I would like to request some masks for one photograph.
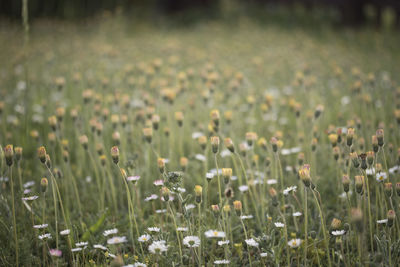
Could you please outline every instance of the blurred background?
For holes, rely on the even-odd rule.
[[[31,21],[40,19],[55,18],[63,20],[76,20],[83,21],[97,15],[120,14],[125,16],[133,21],[154,24],[163,24],[167,22],[180,25],[189,25],[204,20],[217,20],[234,21],[239,17],[245,16],[260,22],[277,22],[287,25],[295,25],[299,23],[313,25],[317,22],[339,26],[364,26],[400,28],[400,0],[394,0],[189,0],[52,0],[28,0],[29,17]],[[0,0],[0,20],[5,21],[15,21],[21,19],[22,0]]]

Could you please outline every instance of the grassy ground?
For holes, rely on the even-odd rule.
[[[398,170],[399,156],[400,91],[398,74],[400,70],[399,34],[391,32],[378,33],[367,29],[337,30],[321,27],[317,30],[256,24],[244,18],[232,24],[211,22],[189,27],[159,29],[141,25],[132,25],[119,18],[102,18],[83,25],[49,21],[32,25],[29,41],[16,25],[5,25],[0,30],[1,147],[0,246],[0,266],[124,265],[144,263],[150,266],[178,266],[227,264],[233,266],[397,266],[400,261],[400,228],[398,219],[400,187]],[[349,183],[349,192],[343,192]]]

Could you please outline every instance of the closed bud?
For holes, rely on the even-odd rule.
[[[223,206],[223,210],[229,217],[230,215],[231,209],[230,205],[225,205]]]
[[[185,157],[181,157],[180,160],[180,165],[183,171],[185,171],[187,167],[188,163],[188,159]]]
[[[258,137],[256,133],[254,132],[248,132],[245,134],[245,138],[248,145],[249,146],[251,147],[257,139]]]
[[[365,153],[363,153],[359,155],[359,157],[361,160],[361,167],[364,171],[365,170],[368,168],[367,162],[366,158],[367,160],[367,154]]]
[[[66,164],[69,160],[69,152],[67,150],[63,150],[63,152],[62,153],[64,162],[66,162]]]
[[[318,139],[317,138],[313,138],[311,144],[311,148],[313,152],[316,150],[318,143]]]
[[[48,184],[48,179],[46,178],[42,178],[41,181],[40,185],[41,189],[41,190],[44,194],[47,190]]]
[[[184,124],[183,123],[184,116],[182,112],[175,112],[175,119],[177,122],[179,127],[180,127]]]
[[[334,133],[331,134],[330,133],[328,137],[333,148],[334,147],[337,145],[338,139],[338,135]]]
[[[168,188],[166,187],[162,187],[160,191],[161,191],[161,194],[165,201],[168,201],[169,200],[169,196],[170,192]]]
[[[59,179],[61,179],[63,176],[61,170],[57,168],[54,168],[53,171],[55,177]]]
[[[354,128],[349,128],[347,129],[346,142],[348,147],[351,147],[353,143],[354,133]]]
[[[364,176],[355,176],[355,184],[356,192],[360,194],[364,193],[363,192]]]
[[[105,166],[106,162],[107,159],[105,155],[104,154],[99,156],[100,162],[102,166]]]
[[[388,224],[387,223],[388,227],[392,227],[394,223],[396,215],[395,214],[394,210],[389,210],[387,214]]]
[[[23,149],[22,147],[15,147],[15,156],[17,161],[20,161],[22,159],[22,155]]]
[[[4,155],[6,160],[6,164],[9,166],[12,166],[13,162],[14,151],[13,146],[14,145],[11,144],[7,145],[4,149]]]
[[[270,143],[272,147],[273,152],[277,152],[278,150],[278,139],[274,137],[273,136],[270,140]]]
[[[372,166],[374,161],[374,155],[375,155],[373,151],[369,151],[365,154],[367,154],[367,162],[369,166]]]
[[[112,134],[112,136],[113,144],[117,146],[120,144],[120,133],[118,131],[114,131]]]
[[[320,114],[321,115],[324,110],[324,106],[322,105],[318,105],[316,108],[314,115],[315,120],[316,119],[319,118]]]
[[[381,148],[384,144],[384,131],[383,129],[379,129],[376,131],[376,135],[378,140],[378,144]]]
[[[372,139],[372,144],[373,150],[376,154],[379,150],[379,148],[378,141],[376,135],[373,135],[371,139]]]
[[[162,158],[158,158],[157,163],[160,173],[163,174],[165,171],[165,160]]]
[[[237,215],[240,216],[242,211],[242,202],[238,200],[237,200],[233,202],[234,209]]]
[[[351,154],[350,152],[350,158],[352,162],[354,167],[357,168],[361,165],[360,164],[358,156],[356,152],[352,152]]]
[[[201,203],[202,201],[202,186],[198,185],[196,185],[194,190],[195,192],[195,199],[197,203]]]
[[[390,183],[385,183],[384,185],[384,189],[386,196],[390,198],[391,197],[392,197],[393,192],[393,188],[392,183],[388,182]]]
[[[333,151],[334,159],[337,161],[339,159],[340,153],[340,148],[338,146],[334,146],[336,147],[333,147]]]
[[[262,138],[259,138],[257,142],[258,146],[262,148],[263,150],[267,150],[267,141],[264,137],[260,137]]]
[[[310,165],[308,164],[304,164],[300,169],[298,173],[300,178],[303,182],[306,187],[310,187],[311,183],[310,169]]]
[[[234,153],[235,150],[233,142],[231,138],[225,138],[224,140],[224,144],[228,150],[232,153]]]
[[[48,122],[53,131],[55,131],[57,127],[57,120],[56,116],[51,116],[48,118]]]
[[[149,143],[153,142],[152,141],[153,133],[153,129],[149,127],[147,128],[143,128],[142,132],[143,130],[143,133],[144,139]]]
[[[219,206],[217,205],[211,205],[211,208],[214,213],[214,214],[218,214],[219,210]]]
[[[81,145],[82,145],[85,150],[89,149],[88,148],[88,137],[85,135],[83,135],[79,137],[79,141]]]
[[[120,153],[119,152],[119,148],[117,146],[113,146],[111,149],[111,156],[114,163],[117,164],[119,163],[119,157]]]
[[[205,136],[201,136],[198,138],[198,142],[202,150],[206,150],[205,149],[207,145],[207,137]]]
[[[152,125],[154,130],[158,130],[160,120],[160,116],[156,114],[153,114],[152,117],[151,122],[152,120]]]
[[[347,175],[343,175],[342,179],[342,183],[344,192],[347,192],[345,193],[349,192],[350,180],[348,176]]]
[[[46,154],[46,159],[45,163],[48,169],[51,169],[51,159],[49,154]]]
[[[220,115],[219,111],[216,109],[215,109],[211,111],[210,114],[211,119],[216,126],[218,126],[219,125]]]
[[[229,183],[232,176],[232,169],[230,168],[222,168],[222,174],[224,181],[225,184],[228,184]]]
[[[219,145],[220,141],[218,136],[212,136],[211,138],[211,142],[212,150],[214,154],[218,153],[219,147]]]

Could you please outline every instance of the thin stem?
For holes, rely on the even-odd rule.
[[[13,224],[15,247],[16,265],[17,266],[19,266],[19,255],[18,240],[17,231],[16,218],[15,207],[14,190],[14,186],[12,174],[12,166],[9,166],[9,170],[11,185],[12,206]]]

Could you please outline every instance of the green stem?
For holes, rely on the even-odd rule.
[[[16,218],[15,207],[14,190],[14,186],[12,174],[12,166],[9,166],[9,170],[11,185],[11,191],[12,201],[11,199],[12,205],[13,224],[14,237],[15,243],[15,250],[16,262],[16,266],[19,266],[19,255],[18,240],[17,231]]]

